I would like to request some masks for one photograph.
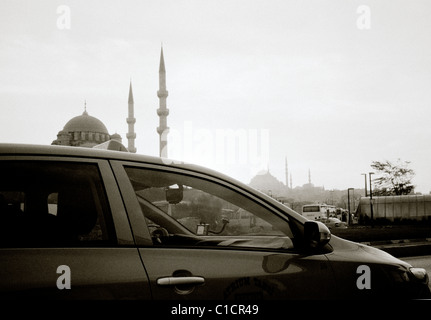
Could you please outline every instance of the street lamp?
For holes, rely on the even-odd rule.
[[[375,173],[373,172],[369,172],[370,191],[370,207],[371,219],[371,223],[372,227],[374,225],[373,218],[373,212],[372,195],[372,188],[371,175]]]
[[[348,214],[348,225],[352,224],[351,223],[351,219],[350,206],[350,193],[349,195],[350,190],[354,190],[354,188],[348,188]]]
[[[364,173],[360,174],[363,175],[364,175],[365,183],[365,197],[367,197],[367,179],[366,175],[368,174]]]

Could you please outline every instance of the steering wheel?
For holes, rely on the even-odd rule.
[[[154,228],[154,230],[150,231],[151,236],[154,242],[161,244],[164,242],[163,239],[169,237],[169,235],[168,231],[164,228],[154,224],[151,224],[147,226],[150,228]]]

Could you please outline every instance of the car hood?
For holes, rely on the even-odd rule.
[[[333,251],[327,255],[329,260],[334,261],[334,260],[343,261],[357,262],[362,263],[381,263],[390,264],[396,266],[402,266],[408,269],[412,266],[406,262],[399,259],[384,251],[374,247],[367,245],[351,241],[332,235],[329,244],[332,247]]]

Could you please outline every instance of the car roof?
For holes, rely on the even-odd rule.
[[[96,146],[92,148],[56,145],[43,145],[31,144],[9,143],[0,143],[0,156],[5,156],[9,155],[14,156],[18,155],[39,156],[60,156],[76,157],[98,159],[114,160],[131,161],[165,166],[193,170],[198,172],[221,177],[228,180],[235,180],[231,178],[213,170],[205,167],[172,159],[148,155],[103,149]]]
[[[93,158],[114,159],[133,159],[137,160],[139,156],[140,161],[144,160],[147,162],[151,162],[158,163],[157,159],[161,160],[160,158],[144,155],[135,154],[127,152],[121,152],[97,148],[77,147],[57,145],[43,145],[31,144],[9,143],[0,143],[0,155],[41,155],[64,156],[89,157]]]
[[[97,148],[75,147],[71,146],[51,145],[24,144],[16,143],[0,143],[0,158],[3,156],[15,156],[19,155],[36,156],[49,156],[60,157],[64,156],[96,159],[115,160],[127,161],[151,164],[173,168],[190,170],[196,173],[211,176],[215,178],[220,179],[233,184],[247,191],[260,194],[265,201],[272,203],[273,206],[286,208],[290,211],[295,212],[297,219],[302,220],[302,216],[261,192],[236,179],[215,170],[198,165],[172,159],[120,151],[115,151]]]
[[[64,156],[86,158],[112,160],[130,161],[164,166],[172,168],[185,169],[219,178],[235,184],[240,184],[246,188],[250,188],[249,186],[229,176],[215,170],[202,166],[173,159],[134,153],[101,149],[97,146],[92,148],[55,145],[42,145],[32,144],[10,143],[0,143],[0,156],[15,156],[19,155],[36,156],[56,156],[60,157]]]

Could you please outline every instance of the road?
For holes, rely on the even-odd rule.
[[[426,255],[428,256],[420,256],[406,257],[400,258],[400,259],[409,263],[414,267],[420,267],[425,268],[430,276],[431,278],[431,255]]]

